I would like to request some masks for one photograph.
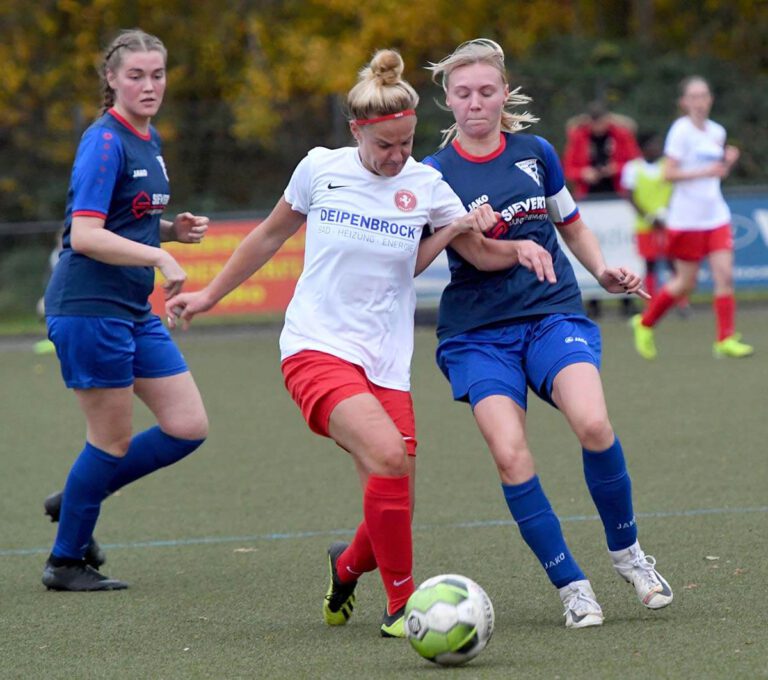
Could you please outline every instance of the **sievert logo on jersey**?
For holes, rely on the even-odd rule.
[[[534,180],[538,186],[541,186],[541,182],[539,177],[536,159],[524,159],[526,160],[519,161],[515,163],[516,167]]]
[[[141,191],[132,199],[132,208],[131,212],[136,219],[140,219],[148,215],[152,215],[161,214],[168,203],[170,198],[170,194],[153,193],[151,197],[146,192]]]
[[[408,190],[402,189],[395,192],[394,200],[396,207],[403,212],[411,212],[417,205],[417,200],[415,194]]]
[[[500,211],[501,217],[495,226],[486,232],[487,236],[496,239],[500,238],[509,232],[512,227],[516,227],[530,220],[543,220],[547,219],[548,215],[546,204],[546,200],[544,196],[532,196],[521,201],[516,201]]]

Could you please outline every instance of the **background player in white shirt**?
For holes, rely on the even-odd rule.
[[[329,550],[330,585],[323,604],[323,615],[328,625],[344,625],[353,611],[355,585],[360,575],[378,567],[389,599],[380,630],[384,637],[403,637],[403,607],[413,590],[411,521],[416,440],[412,401],[409,393],[415,300],[414,279],[457,234],[491,228],[499,218],[488,205],[469,213],[435,170],[410,158],[416,123],[417,94],[402,77],[403,61],[395,51],[378,51],[346,98],[351,129],[358,146],[335,149],[315,148],[299,163],[283,195],[269,216],[242,241],[218,276],[201,291],[177,295],[167,302],[170,326],[179,319],[186,327],[195,314],[206,311],[265,264],[291,235],[307,222],[305,266],[287,311],[280,342],[283,373],[287,387],[314,432],[329,437],[351,454],[362,482],[364,517],[351,544],[333,543]],[[437,230],[433,236],[421,239],[425,224]]]
[[[750,345],[743,343],[735,329],[735,299],[733,283],[733,242],[730,211],[721,193],[720,180],[727,176],[739,157],[739,149],[725,144],[726,130],[708,117],[714,100],[707,81],[699,76],[691,76],[681,82],[679,105],[685,115],[674,122],[668,133],[665,144],[665,175],[674,185],[667,218],[669,255],[674,261],[675,274],[650,304],[643,315],[638,315],[632,318],[636,351],[645,359],[655,359],[657,352],[652,328],[678,301],[694,291],[701,262],[706,257],[709,261],[714,284],[713,306],[716,318],[717,334],[713,349],[715,356],[738,358],[750,356],[754,350]]]

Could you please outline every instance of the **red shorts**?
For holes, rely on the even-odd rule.
[[[329,437],[328,427],[331,413],[340,402],[354,395],[368,393],[377,398],[402,435],[408,455],[415,456],[417,442],[415,436],[415,416],[410,392],[382,387],[370,382],[361,367],[324,352],[304,350],[285,359],[281,365],[286,388],[299,407],[312,432]]]
[[[638,252],[643,259],[649,261],[655,261],[666,257],[667,253],[667,234],[665,229],[654,229],[647,232],[640,232],[636,233],[636,243]]]
[[[688,261],[699,261],[714,252],[724,250],[733,251],[733,237],[730,223],[710,230],[668,230],[668,251],[671,258]]]

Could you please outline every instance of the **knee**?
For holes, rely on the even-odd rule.
[[[716,290],[716,294],[722,294],[731,293],[733,290],[733,276],[731,271],[725,273],[721,273],[714,281],[714,285]]]
[[[603,451],[611,446],[615,438],[611,425],[607,418],[598,416],[599,417],[588,417],[576,424],[575,432],[582,446],[587,449],[593,451]]]
[[[379,446],[375,452],[371,452],[368,456],[367,466],[372,474],[390,477],[400,477],[408,474],[407,455],[405,443],[400,439],[394,439]]]
[[[669,293],[675,298],[689,295],[695,290],[695,283],[683,278],[678,278],[675,280],[673,279],[667,286]]]
[[[504,446],[496,446],[492,447],[492,451],[501,481],[505,484],[519,484],[524,482],[531,478],[535,471],[532,455],[526,444],[522,443],[518,444],[508,444]]]
[[[207,438],[209,431],[209,424],[207,415],[204,411],[195,416],[187,418],[176,420],[166,423],[159,423],[162,430],[167,434],[179,439],[190,440],[203,440]]]

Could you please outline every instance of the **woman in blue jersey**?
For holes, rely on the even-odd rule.
[[[518,131],[537,120],[527,113],[514,115],[509,109],[531,100],[508,87],[502,49],[491,40],[477,39],[460,45],[451,55],[431,66],[434,79],[442,85],[456,123],[446,133],[442,148],[424,161],[438,169],[467,207],[488,203],[502,218],[485,236],[501,242],[517,240],[533,243],[550,254],[553,272],[545,278],[526,267],[516,266],[495,273],[473,266],[478,238],[460,236],[447,247],[452,278],[440,301],[437,362],[451,383],[454,399],[469,402],[498,469],[506,501],[524,539],[540,561],[552,583],[557,587],[565,609],[566,627],[577,628],[602,624],[603,614],[591,586],[565,544],[559,522],[542,489],[526,437],[525,424],[528,388],[561,411],[582,445],[585,479],[604,525],[609,551],[618,574],[633,585],[642,603],[653,610],[670,604],[672,591],[639,546],[629,479],[620,443],[609,421],[599,371],[601,344],[599,329],[585,315],[573,270],[557,241],[556,230],[576,257],[605,289],[613,293],[634,293],[645,297],[640,277],[624,268],[610,268],[605,263],[596,238],[579,217],[579,212],[564,183],[560,162],[552,146],[543,138]]]
[[[98,571],[105,558],[91,537],[103,499],[128,483],[179,460],[198,448],[207,436],[208,422],[201,396],[183,358],[158,317],[152,314],[148,299],[154,285],[154,268],[162,272],[167,297],[179,292],[187,275],[169,252],[160,249],[160,241],[200,242],[207,228],[208,219],[183,212],[170,221],[160,218],[169,198],[169,185],[157,132],[149,123],[161,106],[166,85],[166,50],[160,40],[137,29],[121,33],[106,50],[103,66],[104,103],[102,116],[84,132],[75,158],[68,195],[61,254],[46,291],[45,306],[49,338],[54,343],[66,386],[74,390],[86,419],[86,443],[69,472],[64,490],[45,500],[46,513],[59,522],[56,539],[43,572],[43,584],[50,589],[74,591],[114,590],[127,587],[126,582],[106,577]],[[132,437],[133,395],[137,395],[158,419],[156,426]]]

